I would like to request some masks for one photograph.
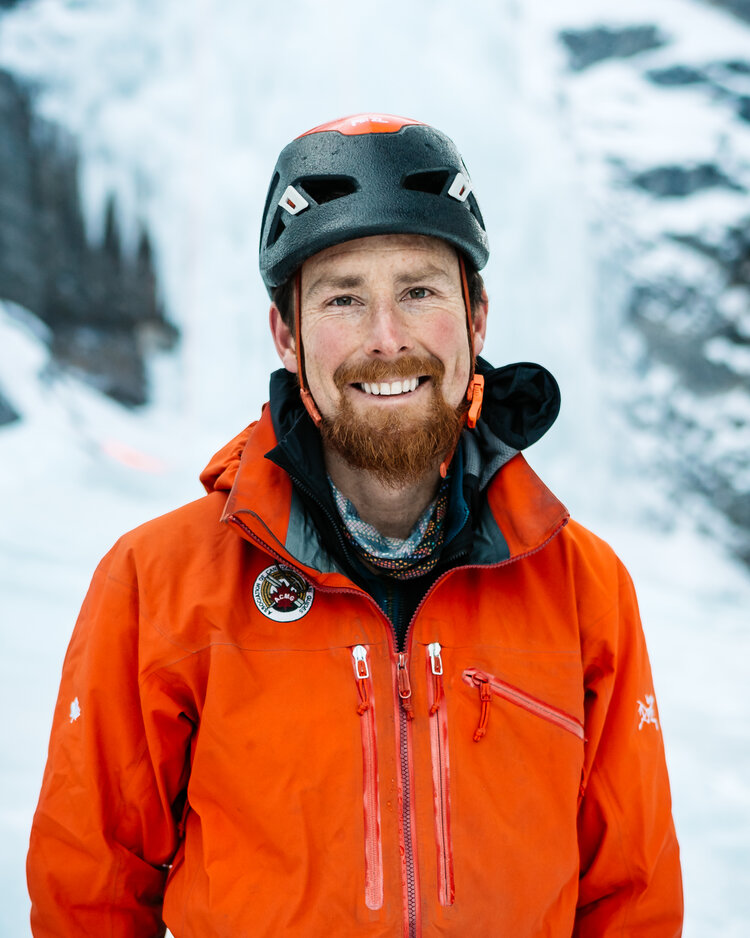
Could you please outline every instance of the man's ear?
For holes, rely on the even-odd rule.
[[[278,354],[284,367],[290,372],[298,373],[295,338],[289,326],[285,323],[277,306],[272,303],[269,313],[269,321],[273,339]]]
[[[484,345],[487,327],[488,307],[489,302],[487,292],[484,288],[480,300],[473,312],[474,340],[474,352],[475,356],[480,354]]]

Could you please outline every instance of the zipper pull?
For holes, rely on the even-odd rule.
[[[361,715],[368,710],[370,705],[368,691],[368,682],[370,675],[367,657],[367,649],[362,645],[357,645],[352,648],[352,653],[355,675],[357,682],[357,687],[360,700],[357,709],[358,714]]]
[[[479,689],[481,706],[480,718],[478,726],[473,737],[474,741],[478,741],[486,734],[489,715],[489,711],[492,694],[489,681],[473,677]]]
[[[438,711],[443,695],[443,686],[442,682],[443,670],[443,666],[441,656],[441,645],[436,642],[432,642],[427,648],[430,659],[431,672],[433,676],[433,702],[430,708],[430,717]]]
[[[405,653],[399,653],[397,677],[398,681],[398,691],[402,706],[408,719],[414,719],[413,707],[411,700],[411,694],[412,694],[407,666]]]

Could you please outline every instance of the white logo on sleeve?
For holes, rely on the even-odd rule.
[[[81,714],[81,710],[78,698],[76,696],[70,705],[70,722],[72,723],[78,719]]]
[[[653,695],[646,694],[644,704],[641,700],[637,700],[640,719],[638,730],[642,730],[644,724],[653,724],[656,730],[660,730],[655,710],[655,699]]]

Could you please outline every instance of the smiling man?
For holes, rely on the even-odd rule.
[[[310,130],[282,150],[267,194],[259,266],[272,300],[269,323],[281,361],[261,416],[214,458],[201,477],[208,495],[123,537],[97,569],[66,659],[28,863],[33,935],[155,938],[168,926],[175,938],[269,938],[273,936],[426,936],[511,935],[515,938],[676,938],[681,932],[681,880],[662,741],[649,665],[631,580],[609,547],[575,522],[520,455],[553,424],[560,404],[556,382],[544,368],[526,362],[494,369],[481,358],[489,305],[479,272],[489,257],[484,225],[465,165],[450,138],[426,124],[386,115],[358,115]]]

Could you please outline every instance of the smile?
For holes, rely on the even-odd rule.
[[[416,390],[420,382],[420,378],[415,377],[389,382],[371,383],[365,382],[355,385],[366,394],[385,396],[405,394]]]

